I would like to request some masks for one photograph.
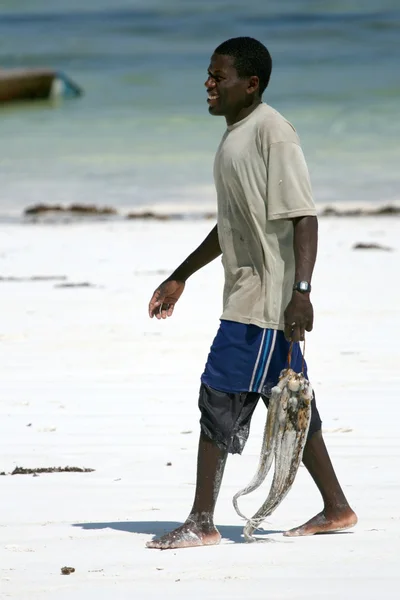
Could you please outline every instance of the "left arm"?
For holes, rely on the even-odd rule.
[[[294,229],[295,280],[294,283],[305,281],[311,284],[312,275],[315,263],[317,253],[318,233],[318,224],[317,217],[313,216],[304,216],[292,220]],[[288,341],[296,342],[304,340],[305,331],[311,331],[313,327],[313,323],[314,315],[309,292],[302,292],[294,290],[290,301],[285,311],[285,336]]]

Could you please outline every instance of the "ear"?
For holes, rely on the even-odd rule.
[[[259,80],[258,76],[251,76],[249,79],[247,90],[248,95],[249,94],[252,94],[258,91],[259,89]]]

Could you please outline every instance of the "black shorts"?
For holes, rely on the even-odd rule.
[[[233,454],[237,453],[241,454],[248,438],[252,416],[260,397],[268,408],[269,399],[257,392],[227,392],[219,391],[202,383],[199,394],[199,406],[201,413],[200,423],[202,433],[212,440],[219,447]],[[308,439],[321,429],[322,424],[315,400],[315,396],[313,394],[311,420],[308,435]]]

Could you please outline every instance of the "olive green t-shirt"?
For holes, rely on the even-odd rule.
[[[292,125],[275,110],[263,102],[248,117],[228,127],[221,141],[215,157],[214,172],[218,203],[218,233],[225,276],[222,319],[274,329],[284,329],[284,311],[291,298],[295,271],[292,218],[316,214],[312,196],[309,174],[298,136]]]

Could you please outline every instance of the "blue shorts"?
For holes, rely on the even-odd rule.
[[[231,321],[221,320],[219,329],[211,347],[204,373],[201,378],[202,383],[220,391],[233,392],[256,392],[269,398],[271,389],[277,384],[280,372],[288,366],[287,362],[290,344],[285,338],[283,331],[264,329],[254,325],[248,325]],[[292,350],[291,366],[295,372],[303,372],[307,378],[307,366],[303,359],[299,344],[295,343]]]
[[[288,355],[290,343],[286,341],[283,332],[230,321],[222,320],[217,334],[211,347],[206,366],[202,376],[199,397],[199,406],[201,413],[200,423],[202,433],[214,442],[218,447],[232,453],[241,453],[248,438],[251,419],[258,402],[261,397],[267,407],[272,388],[277,384],[281,371],[288,366]],[[291,366],[295,372],[303,372],[308,379],[307,367],[303,359],[299,344],[295,343],[292,350]],[[308,437],[312,437],[322,426],[314,396],[311,405],[311,420]]]

